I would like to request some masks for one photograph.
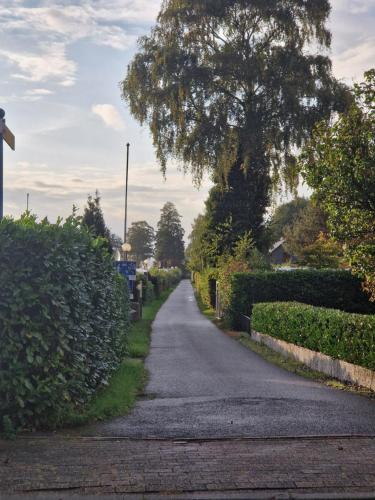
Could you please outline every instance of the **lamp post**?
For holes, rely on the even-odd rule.
[[[124,243],[121,248],[122,248],[122,249],[125,254],[125,259],[127,262],[128,258],[128,252],[130,252],[132,248],[130,244],[128,243]]]
[[[127,243],[127,207],[128,187],[128,180],[129,160],[129,153],[130,145],[128,142],[126,146],[127,148],[126,169],[126,174],[125,195],[125,207],[124,228],[124,245],[128,244]]]

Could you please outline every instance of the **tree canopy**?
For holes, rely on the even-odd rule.
[[[307,207],[309,202],[306,198],[297,197],[291,201],[277,206],[272,215],[268,223],[268,238],[271,245],[277,242],[283,237],[285,228],[292,225],[301,213],[301,211]]]
[[[157,22],[150,35],[140,39],[138,52],[129,66],[127,75],[123,83],[123,95],[136,119],[150,127],[158,158],[164,171],[169,159],[179,158],[198,183],[205,171],[228,173],[239,157],[249,177],[260,177],[266,180],[271,169],[277,178],[281,175],[291,186],[298,180],[294,152],[308,136],[315,123],[343,106],[347,91],[332,77],[330,59],[321,53],[330,46],[330,34],[325,25],[330,12],[329,0],[164,0]]]
[[[184,231],[181,225],[181,218],[174,204],[168,201],[161,210],[161,216],[157,226],[155,253],[156,260],[160,262],[163,267],[182,267],[185,258],[184,249],[184,243],[183,239],[184,235]]]
[[[149,258],[153,256],[154,252],[155,230],[145,221],[139,221],[132,223],[128,231],[127,237],[127,241],[132,247],[131,253],[135,258],[138,264],[142,263],[144,260]]]
[[[307,183],[316,190],[316,196],[328,215],[328,226],[333,237],[344,245],[346,256],[354,272],[364,279],[365,287],[371,294],[372,299],[375,300],[375,69],[366,72],[364,82],[356,85],[354,91],[355,101],[348,112],[342,114],[332,123],[322,122],[317,127],[311,141],[306,147],[301,159],[301,164]]]

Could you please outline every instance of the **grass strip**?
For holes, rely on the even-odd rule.
[[[73,427],[81,425],[86,425],[95,421],[103,421],[112,418],[125,415],[133,408],[138,396],[142,395],[147,379],[147,372],[144,366],[144,358],[148,355],[150,347],[152,324],[159,310],[174,289],[171,289],[162,293],[160,297],[156,299],[151,303],[143,307],[143,315],[141,320],[132,324],[128,338],[128,346],[129,358],[126,358],[111,378],[108,385],[100,390],[96,396],[82,410],[69,414],[63,423],[64,426]]]

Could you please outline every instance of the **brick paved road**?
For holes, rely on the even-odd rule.
[[[45,500],[72,498],[77,494],[105,496],[115,494],[125,498],[165,497],[202,498],[300,498],[300,494],[327,495],[335,492],[336,498],[355,497],[359,494],[375,499],[375,402],[362,397],[331,389],[282,370],[268,363],[222,333],[198,311],[189,282],[183,282],[161,310],[154,325],[152,351],[147,363],[151,376],[147,390],[149,398],[140,402],[129,416],[82,431],[87,437],[71,437],[48,435],[44,437],[19,438],[14,442],[0,442],[0,498],[8,500],[10,493],[21,494],[21,498],[39,498]],[[360,437],[332,437],[333,434],[368,435]],[[136,439],[155,436],[160,439]],[[318,435],[309,439],[302,435]]]
[[[46,498],[53,498],[53,493],[59,492],[58,498],[70,498],[73,493],[96,494],[124,493],[141,495],[145,493],[162,494],[171,497],[184,493],[187,498],[259,498],[260,493],[269,490],[263,498],[274,498],[278,495],[283,494],[280,498],[288,498],[295,493],[336,493],[343,497],[345,493],[351,493],[351,498],[355,497],[355,492],[375,492],[375,438],[285,439],[258,440],[250,439],[198,441],[134,440],[79,438],[65,439],[52,437],[43,439],[19,439],[14,442],[0,442],[0,492],[29,492],[30,498],[37,498],[37,493],[44,493]]]

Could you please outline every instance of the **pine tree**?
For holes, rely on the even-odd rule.
[[[181,217],[177,211],[175,205],[168,201],[161,210],[161,216],[157,227],[155,251],[155,257],[160,263],[162,267],[182,267],[184,260],[184,243],[183,239],[184,235],[184,231],[181,225]]]
[[[108,249],[111,254],[113,251],[111,240],[111,234],[105,223],[103,214],[102,209],[100,205],[100,196],[98,191],[96,191],[95,196],[89,195],[82,219],[82,223],[88,227],[91,231],[93,235],[97,237],[101,237],[107,239],[108,243]]]

